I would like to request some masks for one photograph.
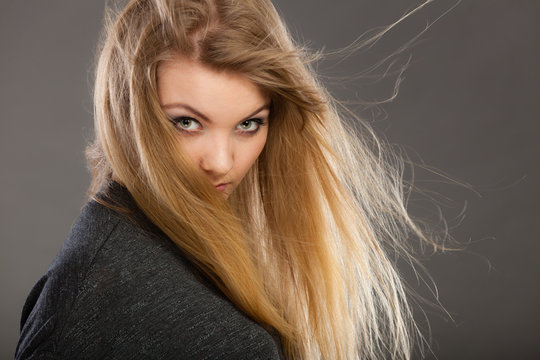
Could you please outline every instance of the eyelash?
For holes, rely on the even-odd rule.
[[[195,119],[190,117],[184,116],[180,116],[182,117],[178,117],[170,119],[171,123],[173,123],[173,124],[177,130],[178,130],[189,135],[193,135],[192,134],[197,131],[194,131],[187,130],[178,125],[180,122],[185,120],[189,120],[197,123],[202,127],[200,123]]]
[[[187,116],[182,116],[178,117],[169,119],[176,129],[188,135],[192,135],[201,130],[187,130],[178,125],[181,121],[188,120],[195,122],[202,128],[201,123],[197,120],[191,117]],[[251,136],[255,135],[259,131],[262,126],[266,125],[266,121],[261,118],[252,118],[243,121],[238,124],[237,127],[246,122],[252,122],[258,125],[256,129],[252,130],[244,131],[240,130],[241,135]]]

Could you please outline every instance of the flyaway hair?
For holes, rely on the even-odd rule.
[[[379,143],[368,125],[359,123],[353,130],[340,118],[334,101],[318,81],[302,48],[296,46],[271,2],[266,0],[131,0],[117,15],[110,10],[97,64],[95,87],[95,140],[87,152],[93,177],[89,192],[92,197],[114,177],[127,187],[139,207],[223,292],[235,305],[264,327],[279,333],[288,359],[409,359],[417,335],[403,284],[390,256],[394,250],[408,258],[406,240],[412,236],[428,241],[406,212],[404,200],[401,161]],[[180,149],[174,128],[160,107],[157,91],[157,69],[162,62],[180,56],[187,57],[216,70],[242,74],[270,95],[272,103],[267,143],[261,155],[235,192],[226,201],[188,160]]]

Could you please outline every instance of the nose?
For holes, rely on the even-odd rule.
[[[214,137],[208,142],[203,155],[200,160],[200,168],[212,178],[212,180],[220,180],[220,178],[226,175],[233,168],[234,162],[234,155],[231,140],[224,136],[219,137]]]

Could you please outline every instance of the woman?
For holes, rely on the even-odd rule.
[[[427,241],[405,211],[399,161],[375,139],[365,124],[352,129],[342,121],[332,100],[311,71],[305,54],[294,45],[270,0],[131,0],[118,16],[110,19],[98,62],[95,86],[95,140],[88,153],[92,174],[90,200],[57,258],[30,294],[23,310],[22,327],[16,358],[71,358],[318,359],[410,359],[416,332],[402,282],[389,256],[397,251],[408,258],[406,238],[413,234]]]

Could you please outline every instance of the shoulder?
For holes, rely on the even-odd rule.
[[[218,291],[195,271],[193,267],[171,240],[162,234],[146,231],[125,217],[95,202],[91,202],[83,210],[68,239],[47,273],[31,292],[24,310],[21,335],[17,358],[26,358],[23,353],[52,353],[68,358],[84,358],[83,353],[89,358],[126,358],[142,356],[167,358],[182,354],[189,358],[276,358],[276,344],[269,334],[241,312]]]
[[[17,349],[16,357],[26,358],[24,354],[28,349],[42,348],[41,353],[52,353],[55,345],[55,335],[59,333],[64,319],[69,313],[87,274],[102,245],[106,242],[121,219],[112,211],[94,202],[88,202],[82,210],[67,239],[46,273],[34,286],[28,296],[23,308],[21,320],[21,335]]]

